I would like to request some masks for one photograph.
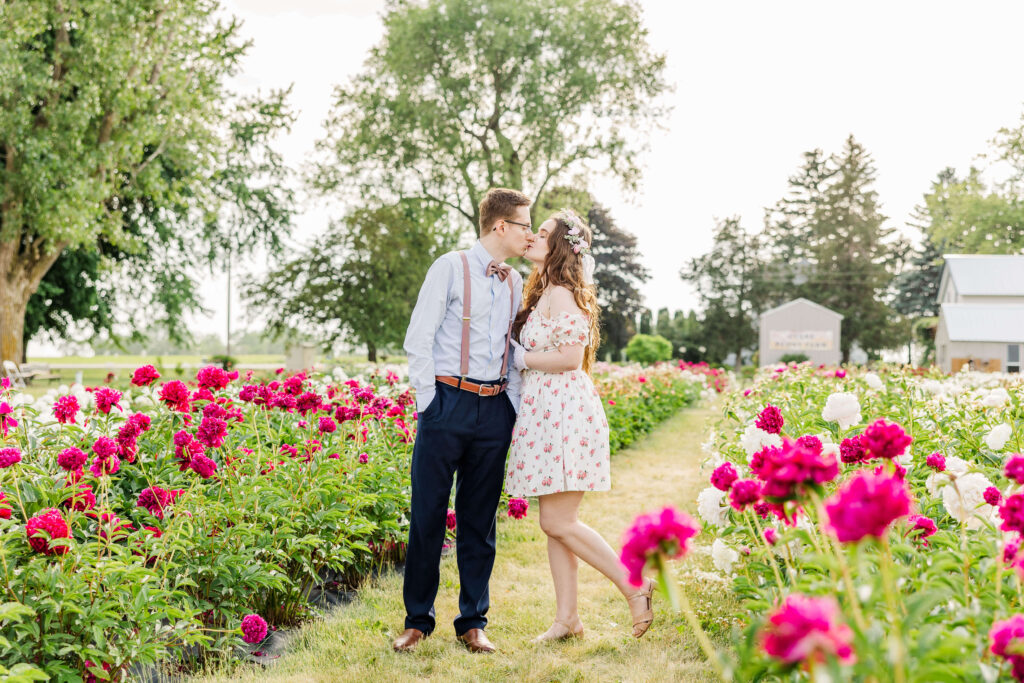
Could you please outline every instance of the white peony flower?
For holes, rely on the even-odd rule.
[[[782,440],[779,435],[766,432],[752,424],[747,426],[741,438],[741,444],[748,456],[752,455],[756,452],[767,446],[782,446]]]
[[[723,507],[722,503],[727,493],[714,487],[708,487],[701,491],[697,498],[697,507],[699,515],[706,521],[715,526],[723,527],[727,525],[728,521],[727,515],[728,507]]]
[[[988,433],[984,439],[989,448],[995,451],[1002,450],[1010,438],[1012,432],[1012,428],[1008,423],[1003,423],[996,426]]]
[[[934,496],[938,494],[940,488],[951,481],[950,475],[956,477],[960,477],[966,474],[969,468],[969,463],[963,459],[956,456],[948,456],[945,460],[946,469],[942,472],[933,472],[926,480],[926,488],[930,495]]]
[[[861,422],[860,404],[856,395],[852,393],[838,392],[829,395],[822,413],[822,418],[829,422],[838,422],[841,429],[847,429]]]
[[[997,387],[986,394],[982,400],[982,404],[988,407],[1001,407],[1010,401],[1010,394],[1002,387]]]
[[[878,391],[884,389],[884,383],[878,375],[874,373],[868,373],[864,375],[864,379],[867,385],[873,390]]]
[[[984,501],[984,490],[993,485],[982,473],[969,473],[957,478],[955,484],[951,484],[942,489],[942,500],[945,508],[949,514],[962,524],[966,523],[967,529],[976,529],[981,526],[983,517],[991,516],[993,508]]]
[[[712,545],[711,552],[712,561],[717,569],[726,574],[731,574],[734,563],[739,559],[739,553],[725,544],[721,538],[715,540]]]

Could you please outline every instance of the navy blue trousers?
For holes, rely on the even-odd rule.
[[[490,397],[483,397],[437,382],[435,398],[419,418],[411,466],[411,513],[403,592],[406,614],[405,627],[431,633],[435,626],[434,602],[438,591],[440,560],[446,527],[446,518],[453,477],[457,474],[455,504],[456,518],[456,553],[460,579],[459,616],[454,623],[456,634],[461,635],[472,628],[485,628],[489,602],[489,581],[495,557],[496,513],[503,485],[505,466],[516,416],[510,401],[505,393]]]

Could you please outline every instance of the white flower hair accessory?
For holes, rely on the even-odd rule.
[[[565,223],[569,226],[565,239],[569,241],[575,254],[583,253],[588,255],[590,251],[590,246],[586,241],[583,232],[583,225],[578,215],[570,209],[563,208],[557,212],[556,217]]]

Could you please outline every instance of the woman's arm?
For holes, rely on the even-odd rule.
[[[556,351],[527,351],[524,355],[525,364],[527,368],[544,372],[555,373],[580,369],[584,356],[585,348],[584,344],[561,344]],[[564,313],[575,314],[583,314],[576,304],[572,294],[567,288],[559,286],[553,288],[549,294],[550,302],[551,318]]]

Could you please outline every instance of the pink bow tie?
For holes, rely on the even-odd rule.
[[[486,272],[487,276],[497,275],[502,282],[504,282],[511,272],[511,267],[503,264],[498,264],[493,260],[488,264]]]

